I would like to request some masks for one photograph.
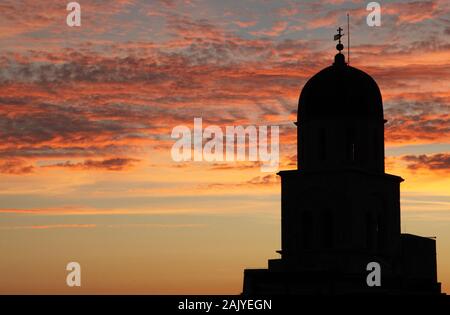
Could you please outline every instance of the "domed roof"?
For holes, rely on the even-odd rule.
[[[334,64],[322,70],[309,79],[302,91],[299,100],[298,119],[299,123],[311,120],[322,119],[351,117],[356,118],[366,118],[376,120],[383,120],[383,111],[381,94],[378,86],[374,79],[366,73],[360,70],[346,64],[343,55],[340,53],[336,55]]]

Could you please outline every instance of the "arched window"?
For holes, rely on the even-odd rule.
[[[356,145],[355,132],[354,128],[348,128],[346,132],[346,159],[349,161],[356,161]]]
[[[331,211],[327,209],[326,210],[322,210],[321,215],[321,244],[322,248],[328,249],[333,247],[334,228],[334,224],[333,215]]]
[[[380,212],[377,216],[377,224],[376,228],[377,234],[377,247],[381,249],[382,248],[385,246],[385,228],[384,223],[383,216]]]
[[[327,156],[327,149],[326,136],[326,132],[324,128],[320,128],[319,133],[319,158],[322,160],[326,160]]]
[[[365,226],[366,228],[366,248],[370,250],[373,249],[374,245],[373,234],[374,229],[372,215],[368,212],[367,211],[365,220],[366,222]]]
[[[305,141],[305,132],[303,127],[302,128],[299,132],[299,137],[300,137],[298,145],[299,151],[299,160],[302,162],[300,163],[304,163],[304,151],[306,146]],[[300,128],[300,126],[299,126],[296,128]]]
[[[379,158],[379,150],[376,131],[375,129],[373,132],[372,142],[373,150],[373,159],[376,160]]]
[[[313,222],[312,221],[312,216],[310,211],[304,211],[301,216],[301,236],[303,247],[303,248],[307,249],[311,248],[312,244],[312,230],[313,232],[312,226]]]

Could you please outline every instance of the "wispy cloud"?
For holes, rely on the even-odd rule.
[[[58,163],[44,166],[44,167],[59,168],[64,168],[84,170],[93,169],[101,169],[113,171],[119,171],[129,167],[140,160],[128,158],[110,158],[112,159],[100,160],[86,160],[82,162],[73,163],[69,161],[62,163]]]
[[[407,155],[402,157],[403,160],[407,162],[408,166],[407,167],[412,170],[425,169],[437,171],[441,170],[442,171],[450,172],[450,154],[446,153],[440,154],[424,155]]]
[[[24,230],[22,229],[29,230],[38,230],[59,229],[77,229],[94,228],[98,225],[95,224],[54,224],[50,225],[31,225],[25,226],[27,225],[19,226],[0,226],[0,230]]]
[[[0,173],[9,174],[19,175],[28,174],[32,172],[33,172],[34,166],[29,164],[27,161],[19,159],[7,159],[9,160],[0,161]]]

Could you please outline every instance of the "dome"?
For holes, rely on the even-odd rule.
[[[322,70],[309,79],[302,91],[299,100],[298,119],[299,123],[314,120],[335,118],[365,118],[373,120],[383,121],[383,111],[381,94],[378,86],[374,79],[366,73],[360,70],[350,66],[345,63],[344,55],[340,53],[336,55],[334,64]]]

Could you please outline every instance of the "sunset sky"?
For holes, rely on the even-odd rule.
[[[178,125],[192,126],[195,117],[202,117],[204,125],[280,125],[280,169],[296,169],[296,119],[299,93],[308,78],[331,63],[336,52],[333,37],[338,26],[346,27],[346,12],[351,16],[351,65],[369,73],[379,84],[383,98],[386,127],[386,172],[404,177],[401,187],[402,232],[437,237],[438,278],[446,292],[450,291],[450,8],[448,0],[412,1],[379,1],[382,11],[380,28],[366,25],[366,1],[350,0],[290,1],[248,0],[160,0],[78,1],[81,6],[81,27],[67,27],[67,1],[1,0],[0,8],[0,293],[61,293],[238,294],[242,289],[243,268],[266,267],[268,258],[276,258],[280,243],[280,182],[275,173],[262,173],[258,162],[172,162],[170,150],[175,141],[171,137],[172,129]],[[82,270],[82,288],[66,287],[66,264],[71,261],[80,262]]]

